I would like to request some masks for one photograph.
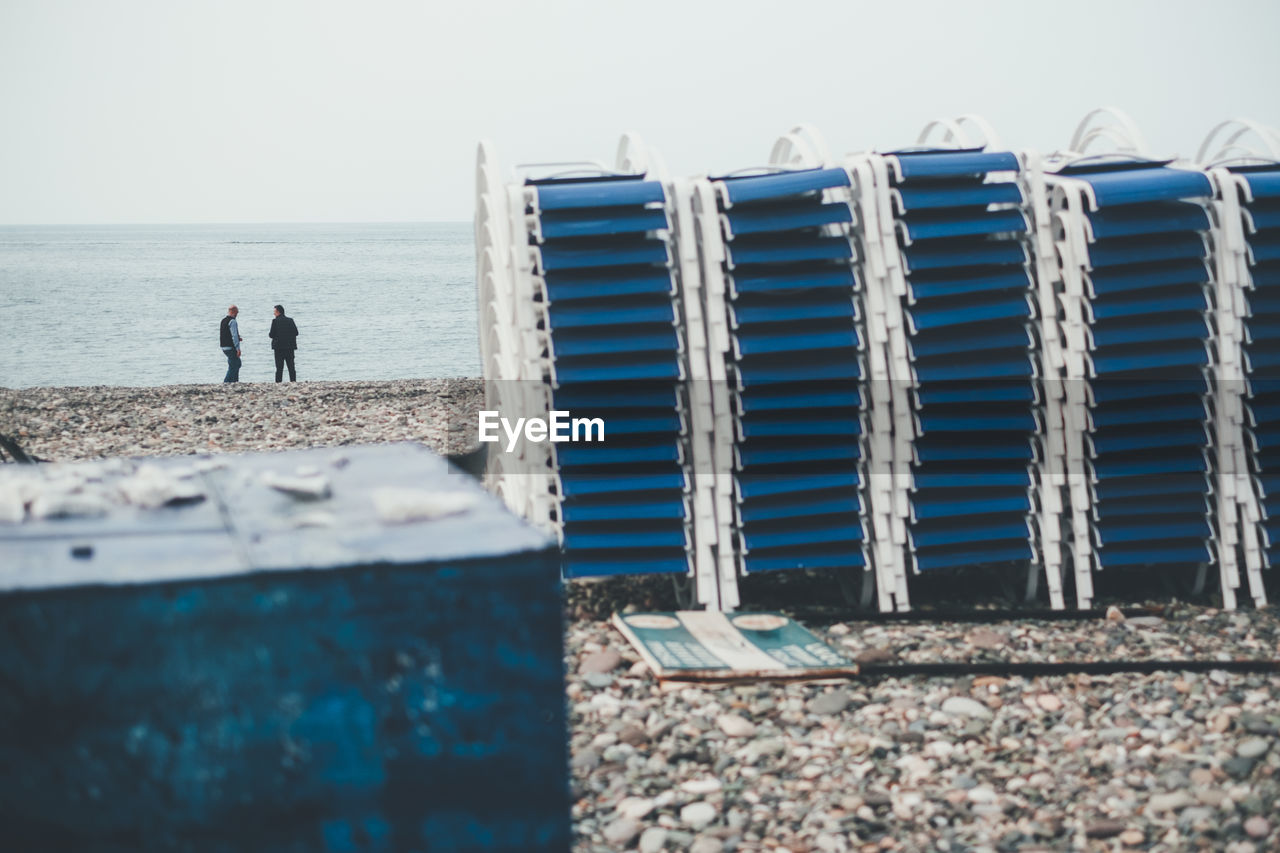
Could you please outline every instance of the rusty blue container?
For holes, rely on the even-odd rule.
[[[413,444],[157,461],[66,466],[3,466],[0,487],[23,496],[24,518],[0,524],[0,820],[6,850],[393,851],[563,851],[569,847],[566,716],[564,711],[562,606],[554,547],[443,460]],[[134,488],[145,473],[152,484],[181,483],[170,503],[155,507],[165,493]]]

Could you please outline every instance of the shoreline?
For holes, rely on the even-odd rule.
[[[26,453],[47,461],[71,461],[119,456],[159,456],[278,450],[415,440],[442,454],[466,453],[475,434],[462,428],[473,424],[484,397],[482,379],[422,379],[404,380],[276,383],[270,382],[152,386],[65,386],[16,389],[0,388],[0,432],[13,438]]]

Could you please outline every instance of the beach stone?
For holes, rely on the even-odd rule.
[[[600,754],[593,749],[585,749],[575,754],[571,761],[571,768],[576,771],[584,771],[589,772],[598,767],[601,761]]]
[[[718,838],[711,836],[703,835],[695,838],[691,845],[688,848],[689,853],[723,853],[724,847],[723,841]]]
[[[685,806],[680,810],[680,821],[697,831],[703,829],[713,821],[717,814],[716,808],[708,802],[699,801]]]
[[[585,675],[594,673],[598,674],[607,673],[618,667],[622,662],[622,658],[619,652],[611,648],[588,654],[579,665],[579,673]]]
[[[591,687],[599,689],[612,685],[614,680],[613,676],[606,673],[592,672],[584,676],[584,681]]]
[[[1110,838],[1118,835],[1127,828],[1125,823],[1117,820],[1104,819],[1093,821],[1087,824],[1084,831],[1087,838],[1100,839]]]
[[[871,648],[858,652],[853,658],[856,663],[863,664],[879,664],[890,663],[898,659],[896,652],[891,649],[885,648]]]
[[[617,849],[626,848],[641,833],[641,824],[636,820],[624,817],[614,821],[606,826],[602,833],[606,841]]]
[[[1262,738],[1251,738],[1241,742],[1236,748],[1236,752],[1237,756],[1247,759],[1256,759],[1261,757],[1266,754],[1270,747],[1270,742]]]
[[[1223,763],[1222,768],[1233,778],[1238,780],[1247,778],[1251,775],[1256,764],[1256,759],[1237,756],[1228,760]]]
[[[1176,811],[1190,805],[1194,800],[1184,791],[1175,791],[1170,793],[1153,795],[1148,801],[1147,807],[1151,812],[1163,812]]]
[[[616,810],[621,816],[635,820],[640,820],[654,810],[656,804],[652,799],[641,797],[626,797],[618,802]]]
[[[728,737],[741,738],[748,738],[754,736],[756,729],[756,725],[738,714],[722,714],[717,717],[716,724]]]
[[[848,692],[843,690],[837,690],[820,694],[809,701],[806,705],[806,710],[810,713],[817,715],[830,715],[837,714],[845,710],[850,705],[850,698]]]
[[[1133,829],[1129,829],[1119,834],[1119,840],[1124,844],[1128,846],[1135,847],[1141,844],[1145,841],[1145,835],[1141,830]]]
[[[723,786],[719,779],[712,777],[705,778],[686,781],[680,785],[681,790],[696,795],[703,795],[713,793],[721,790]]]
[[[1259,816],[1254,816],[1249,818],[1244,822],[1243,827],[1244,831],[1249,837],[1257,839],[1265,838],[1270,834],[1271,830],[1270,824],[1266,818]]]
[[[1192,784],[1200,786],[1206,786],[1211,784],[1215,781],[1215,777],[1212,771],[1206,768],[1194,768],[1188,773],[1189,780]]]
[[[1002,648],[1007,643],[1007,638],[1004,633],[985,627],[978,627],[968,634],[965,639],[970,645],[976,648],[990,650]]]
[[[669,831],[665,828],[656,826],[645,829],[641,835],[638,848],[641,853],[658,853],[664,848]]]
[[[952,696],[945,700],[941,706],[941,710],[945,713],[957,716],[964,716],[984,720],[990,720],[994,716],[991,710],[984,704],[968,697]]]
[[[1061,710],[1063,703],[1056,695],[1045,693],[1038,696],[1036,701],[1040,708],[1047,712],[1055,712]]]

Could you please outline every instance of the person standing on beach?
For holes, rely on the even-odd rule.
[[[271,325],[269,336],[272,340],[272,345],[275,361],[275,382],[282,382],[284,366],[287,364],[290,382],[296,382],[296,375],[294,358],[299,332],[293,319],[285,315],[283,306],[278,304],[274,306],[274,318]]]
[[[228,361],[228,369],[223,381],[225,383],[239,382],[239,370],[241,366],[241,346],[242,338],[239,333],[237,321],[238,309],[236,305],[231,305],[226,316],[222,320],[220,324],[220,345]]]

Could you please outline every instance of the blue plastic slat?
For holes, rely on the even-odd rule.
[[[852,522],[846,517],[838,517],[823,525],[804,525],[789,524],[778,529],[764,530],[757,526],[747,526],[744,530],[742,536],[747,551],[774,549],[799,546],[856,542],[863,541],[863,530],[856,517]]]
[[[678,405],[679,399],[675,384],[667,382],[629,383],[622,387],[610,384],[586,385],[570,385],[562,386],[553,392],[553,399],[557,408],[586,411],[603,410],[612,412],[621,409],[636,409],[650,412],[672,410]]]
[[[911,241],[981,236],[1008,232],[1021,233],[1027,230],[1027,220],[1020,210],[1011,210],[959,212],[950,211],[909,214],[899,220]]]
[[[740,410],[745,417],[757,412],[770,412],[780,410],[796,411],[803,414],[818,410],[843,409],[861,409],[863,397],[857,388],[839,389],[829,389],[817,387],[795,390],[785,387],[772,386],[757,393],[747,392],[740,395]]]
[[[1105,321],[1113,318],[1136,317],[1140,320],[1147,317],[1172,312],[1184,312],[1203,313],[1209,309],[1209,298],[1205,288],[1196,284],[1179,284],[1156,289],[1146,289],[1092,300],[1090,305],[1095,321]]]
[[[668,228],[666,212],[661,208],[623,208],[610,209],[547,211],[539,219],[541,233],[543,240],[646,232]]]
[[[623,503],[591,503],[569,502],[561,505],[561,514],[566,524],[573,524],[585,522],[632,521],[642,521],[666,519],[681,520],[685,518],[685,509],[681,499],[662,501],[634,501]]]
[[[1080,179],[1090,184],[1099,207],[1206,197],[1213,195],[1213,188],[1207,176],[1199,172],[1163,167],[1078,175]]]
[[[1142,476],[1122,478],[1109,478],[1094,484],[1092,488],[1099,503],[1125,502],[1138,506],[1146,506],[1148,498],[1172,494],[1197,495],[1204,496],[1210,494],[1210,485],[1208,480],[1202,473],[1188,474],[1180,474],[1157,476]]]
[[[1090,435],[1090,441],[1096,453],[1101,454],[1121,453],[1149,449],[1176,447],[1194,447],[1207,446],[1209,442],[1207,428],[1203,424],[1187,425],[1160,424],[1154,428],[1148,425],[1141,425],[1135,434],[1133,427],[1122,427],[1096,431]]]
[[[567,578],[637,575],[642,574],[670,574],[685,573],[689,570],[688,559],[684,554],[649,557],[632,557],[612,554],[603,559],[568,555],[562,562],[563,575]]]
[[[1025,290],[1029,289],[1031,282],[1029,271],[1018,266],[993,270],[980,275],[967,274],[961,277],[927,278],[922,275],[913,275],[909,282],[910,295],[917,300],[953,297],[1000,290],[1018,289]]]
[[[923,385],[933,382],[986,379],[1011,379],[1017,377],[1032,377],[1033,366],[1028,352],[1024,350],[999,352],[988,355],[945,358],[939,363],[917,363],[914,368],[918,381]]]
[[[739,352],[744,356],[779,353],[846,348],[853,350],[858,347],[858,336],[852,327],[846,331],[833,331],[817,333],[779,334],[770,334],[756,328],[748,329],[743,328],[736,333],[735,338]]]
[[[779,240],[774,238],[744,237],[729,243],[726,248],[731,267],[755,264],[781,264],[807,261],[848,260],[852,257],[852,244],[844,237],[829,237],[807,234],[786,240]]]
[[[667,413],[647,413],[640,415],[620,415],[612,414],[601,418],[607,425],[607,439],[623,436],[668,433],[672,434],[680,432],[681,421],[679,413],[672,411]]]
[[[1251,193],[1254,199],[1273,198],[1280,198],[1280,171],[1269,171],[1265,172],[1254,172],[1245,174],[1244,177],[1249,186]]]
[[[1182,344],[1171,343],[1143,352],[1118,354],[1111,351],[1094,353],[1090,359],[1095,371],[1100,374],[1122,373],[1131,371],[1188,367],[1207,367],[1209,363],[1209,355],[1202,341],[1193,341]]]
[[[1248,240],[1250,251],[1251,262],[1258,264],[1280,261],[1280,234],[1273,232],[1267,232],[1263,234],[1254,234]]]
[[[1032,507],[1030,499],[1024,490],[1007,495],[987,496],[978,496],[966,498],[931,498],[925,495],[918,494],[912,497],[911,501],[913,513],[917,519],[924,520],[1001,513],[1029,513]]]
[[[848,173],[842,168],[788,171],[756,176],[731,177],[720,179],[732,204],[813,193],[825,189],[850,185]]]
[[[942,432],[976,432],[985,433],[997,431],[1012,432],[1034,432],[1037,425],[1034,415],[1026,408],[1016,412],[999,411],[1000,407],[988,405],[967,410],[964,414],[932,414],[927,410],[921,412],[918,416],[922,434]]]
[[[796,299],[783,304],[752,304],[734,303],[729,307],[736,324],[765,323],[775,323],[799,320],[842,319],[852,323],[855,313],[855,307],[850,295],[832,294],[819,300],[808,300]]]
[[[803,202],[784,205],[773,205],[743,206],[730,209],[725,215],[729,223],[730,238],[741,235],[812,228],[824,225],[848,223],[853,221],[852,209],[846,204],[840,203],[819,204]]]
[[[564,329],[601,326],[633,326],[639,324],[673,324],[676,320],[671,302],[653,304],[597,304],[589,306],[550,306],[548,311],[552,332]]]
[[[607,550],[611,551],[650,548],[683,548],[686,541],[682,523],[658,522],[630,525],[620,522],[612,525],[581,525],[567,526],[564,531],[564,549],[568,552],[576,551]]]
[[[1280,287],[1280,263],[1273,262],[1254,265],[1250,270],[1250,275],[1253,285],[1258,288],[1269,287]]]
[[[1209,473],[1208,463],[1202,453],[1175,449],[1156,456],[1133,456],[1117,459],[1095,459],[1091,464],[1096,476],[1101,480],[1130,477],[1150,477],[1158,475],[1195,473]]]
[[[588,277],[549,273],[545,276],[545,280],[549,299],[552,305],[559,302],[645,295],[669,297],[673,289],[673,282],[669,273],[664,270],[656,270],[652,272],[612,276],[606,275],[592,275]]]
[[[794,419],[782,420],[745,420],[740,422],[740,429],[743,436],[749,438],[785,437],[790,436],[802,439],[807,436],[839,436],[859,434],[861,430],[857,418],[821,418],[814,416],[807,420]]]
[[[921,463],[940,461],[1006,460],[1029,461],[1035,458],[1031,441],[1026,438],[1010,441],[996,437],[985,441],[966,434],[949,433],[922,436],[915,441],[915,451]]]
[[[969,334],[960,334],[948,329],[944,333],[932,332],[918,333],[908,340],[913,358],[925,358],[939,355],[997,349],[1007,349],[1032,346],[1028,325],[1021,323],[1003,323],[993,327],[984,327],[980,331],[964,329]]]
[[[971,241],[917,244],[903,249],[908,270],[912,272],[925,269],[954,268],[978,266],[1022,264],[1028,260],[1026,249],[1017,240],[975,242]]]
[[[978,206],[1009,203],[1018,205],[1024,200],[1020,189],[1015,182],[980,183],[972,181],[959,181],[952,184],[932,184],[904,185],[897,190],[901,197],[903,209],[908,212],[916,210]]]
[[[847,267],[831,267],[827,269],[760,274],[758,269],[739,269],[730,279],[730,285],[733,291],[740,294],[748,294],[805,291],[820,288],[851,292],[856,283],[853,271]]]
[[[1096,268],[1142,263],[1154,263],[1173,260],[1202,259],[1207,257],[1207,244],[1199,232],[1176,232],[1167,234],[1098,240],[1089,246],[1088,252],[1091,265]]]
[[[1173,285],[1194,284],[1205,284],[1209,282],[1209,270],[1203,260],[1177,260],[1167,262],[1104,268],[1091,271],[1088,276],[1097,298],[1125,294],[1148,289],[1163,288]]]
[[[888,155],[897,161],[904,180],[953,177],[1007,171],[1017,171],[1021,168],[1017,156],[1009,152],[961,151],[941,152],[902,152]]]
[[[1182,202],[1172,202],[1147,205],[1136,205],[1092,211],[1086,214],[1095,240],[1175,231],[1205,231],[1210,227],[1208,213],[1200,204]]]
[[[1176,399],[1170,401],[1154,404],[1148,400],[1140,400],[1131,405],[1115,404],[1093,408],[1091,414],[1095,428],[1105,428],[1114,426],[1136,424],[1158,424],[1179,421],[1206,421],[1208,416],[1203,399]]]
[[[677,380],[680,375],[679,366],[673,353],[665,357],[619,364],[605,363],[595,360],[583,363],[556,361],[556,377],[561,383],[572,382],[603,382],[627,380]]]
[[[673,437],[671,441],[657,444],[636,446],[621,446],[610,443],[593,444],[581,443],[567,443],[559,445],[557,458],[561,467],[665,463],[679,461],[679,450]]]
[[[982,518],[953,519],[949,521],[917,526],[912,532],[912,539],[916,548],[962,545],[988,541],[1017,540],[1029,537],[1028,526],[1023,518],[1010,518],[1002,514]]]
[[[958,473],[921,471],[913,475],[914,484],[917,490],[934,489],[951,489],[962,488],[966,489],[1020,487],[1024,488],[1031,485],[1032,477],[1029,471],[1024,468],[1013,470],[999,470],[993,465],[985,465],[980,469]]]
[[[993,545],[977,549],[939,549],[915,553],[912,558],[918,571],[925,572],[933,570],[1032,560],[1032,554],[1030,544],[1026,542]]]
[[[1097,405],[1102,406],[1117,402],[1124,404],[1139,400],[1149,400],[1153,398],[1196,397],[1210,392],[1208,378],[1201,373],[1183,377],[1154,379],[1149,377],[1097,378],[1091,382],[1092,395]]]
[[[560,185],[548,184],[536,186],[538,209],[545,211],[567,209],[599,207],[614,207],[626,205],[643,205],[665,201],[665,196],[661,183],[656,181],[614,181],[564,183]]]
[[[1193,315],[1187,318],[1182,318],[1177,315],[1156,315],[1163,321],[1155,322],[1140,322],[1143,318],[1139,317],[1131,318],[1132,322],[1109,323],[1104,326],[1094,326],[1090,331],[1095,347],[1104,347],[1183,338],[1205,339],[1210,335],[1206,317]]]
[[[856,440],[832,442],[814,439],[801,446],[775,447],[746,445],[739,447],[738,452],[743,468],[776,465],[786,465],[811,462],[830,462],[851,463],[860,458],[860,449]]]
[[[856,488],[858,484],[856,474],[850,473],[832,473],[827,474],[770,475],[739,476],[736,481],[740,495],[745,500],[830,489]]]
[[[795,550],[783,555],[763,555],[756,553],[746,554],[744,561],[745,570],[749,573],[786,570],[854,568],[866,566],[866,557],[860,549],[841,549],[829,548],[810,548]]]
[[[678,345],[678,339],[674,328],[644,333],[638,330],[602,336],[558,336],[553,339],[552,347],[556,360],[591,355],[614,355],[626,353],[671,353],[673,359]]]
[[[669,259],[667,247],[662,241],[655,240],[611,242],[601,240],[588,242],[572,241],[559,241],[545,244],[539,249],[542,268],[547,271],[633,265],[665,265]]]
[[[791,502],[781,502],[744,504],[740,510],[742,520],[746,524],[792,518],[806,518],[818,515],[842,515],[855,519],[862,511],[862,505],[856,493],[838,494],[807,495],[804,499]]]
[[[929,303],[918,303],[906,310],[913,328],[920,331],[1001,319],[1026,319],[1031,316],[1032,308],[1026,292],[1016,290],[999,292],[968,300],[961,305]]]
[[[1183,542],[1166,542],[1162,544],[1150,544],[1126,543],[1098,549],[1097,554],[1099,562],[1104,568],[1117,568],[1140,565],[1193,565],[1211,562],[1208,544],[1202,541],[1190,540]]]
[[[1129,501],[1123,500],[1094,502],[1094,512],[1104,520],[1137,515],[1167,516],[1174,514],[1192,515],[1197,514],[1203,515],[1209,513],[1209,505],[1206,495],[1194,492],[1185,494],[1156,494],[1144,497],[1142,501]]]
[[[848,355],[848,351],[838,351],[829,358],[820,358],[800,364],[784,364],[772,363],[748,365],[742,364],[736,366],[744,387],[762,383],[815,381],[827,379],[834,380],[861,378],[861,365]]]
[[[587,496],[613,494],[622,494],[629,495],[644,492],[681,491],[685,488],[685,481],[681,472],[662,473],[631,474],[618,476],[607,475],[567,476],[562,477],[562,490],[566,499]]]

